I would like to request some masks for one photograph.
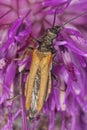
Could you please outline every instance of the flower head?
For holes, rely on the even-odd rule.
[[[63,130],[75,130],[76,127],[78,130],[87,129],[86,118],[87,120],[87,94],[86,89],[87,85],[86,81],[87,75],[87,55],[86,24],[87,20],[86,19],[86,14],[80,17],[78,17],[82,13],[87,11],[87,0],[83,1],[63,0],[32,0],[20,0],[22,1],[15,0],[9,1],[4,1],[0,1],[0,29],[1,27],[0,34],[0,120],[1,118],[0,125],[0,129],[5,130],[3,129],[9,130],[13,129],[13,124],[17,118],[22,117],[23,127],[22,125],[23,130],[28,130],[27,117],[28,115],[25,109],[25,98],[24,94],[26,78],[29,72],[30,67],[32,59],[32,51],[27,51],[27,47],[34,48],[38,48],[38,42],[42,41],[43,37],[48,29],[48,28],[52,28],[54,21],[54,26],[58,25],[62,27],[57,36],[54,40],[51,47],[56,49],[56,54],[57,55],[53,54],[52,63],[51,91],[49,96],[44,105],[42,110],[42,114],[39,113],[38,115],[31,124],[30,128],[33,129],[37,126],[38,128],[38,123],[41,118],[44,114],[48,116],[49,124],[49,130],[53,130],[55,123],[55,117],[59,114],[62,121],[61,128]],[[64,24],[69,20],[77,16],[78,18],[72,20],[65,25]],[[14,98],[16,94],[17,98]]]

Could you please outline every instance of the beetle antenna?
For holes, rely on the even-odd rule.
[[[56,18],[57,12],[57,7],[54,14],[54,18],[52,27],[56,26],[55,25]]]
[[[85,13],[80,13],[82,14],[75,16],[77,17],[74,17],[71,19],[67,21],[62,25],[60,26],[63,27],[67,24],[70,23],[78,18],[82,16],[87,15],[87,12],[83,12]]]
[[[30,10],[28,10],[28,11],[25,15],[22,20],[23,20],[30,14]]]

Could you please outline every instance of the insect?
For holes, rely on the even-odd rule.
[[[25,93],[26,99],[25,104],[26,110],[29,110],[29,118],[31,119],[37,116],[40,111],[42,110],[44,103],[47,99],[50,93],[51,89],[51,77],[52,61],[53,54],[55,51],[53,47],[52,48],[53,41],[58,35],[62,28],[63,27],[68,23],[69,23],[74,20],[81,16],[82,16],[87,13],[82,13],[82,14],[73,18],[62,25],[60,26],[54,26],[55,22],[56,14],[55,12],[54,20],[52,28],[47,29],[47,30],[41,40],[41,41],[37,42],[39,43],[39,47],[34,49],[33,52],[32,56],[32,60],[30,68],[30,71],[27,77],[26,83],[25,86]]]

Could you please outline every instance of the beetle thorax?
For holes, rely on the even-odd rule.
[[[42,43],[43,44],[47,45],[51,45],[53,41],[53,39],[55,39],[57,35],[56,34],[52,32],[48,29],[47,32],[43,38]]]
[[[61,26],[55,26],[52,28],[47,29],[47,30],[45,34],[42,39],[41,44],[39,47],[39,50],[42,51],[49,51],[49,49],[53,43],[53,40],[56,39],[57,36],[61,29]]]

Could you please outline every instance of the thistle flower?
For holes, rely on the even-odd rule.
[[[52,87],[51,92],[47,100],[44,105],[43,109],[41,112],[40,116],[36,117],[32,123],[27,122],[27,117],[28,115],[25,109],[25,98],[24,93],[26,78],[28,73],[23,70],[29,70],[32,58],[32,53],[27,51],[28,46],[33,47],[37,47],[38,45],[34,40],[35,38],[40,39],[47,29],[52,27],[55,13],[55,9],[57,14],[56,18],[55,25],[63,25],[66,21],[71,19],[76,16],[80,15],[82,13],[87,11],[87,0],[83,1],[71,0],[36,0],[15,0],[9,1],[11,0],[6,0],[2,1],[0,0],[0,130],[12,130],[14,126],[16,120],[21,117],[23,123],[21,125],[21,129],[26,130],[30,129],[33,130],[37,127],[39,130],[38,126],[39,122],[45,114],[49,122],[48,130],[54,130],[55,122],[56,118],[60,118],[58,119],[61,120],[61,130],[74,130],[77,128],[78,130],[87,129],[87,94],[86,89],[87,85],[86,81],[87,75],[87,47],[86,32],[87,34],[86,27],[86,15],[80,17],[72,21],[64,26],[55,40],[52,46],[56,49],[57,52],[55,57],[53,58],[52,73],[56,76],[56,81],[52,76]]]

